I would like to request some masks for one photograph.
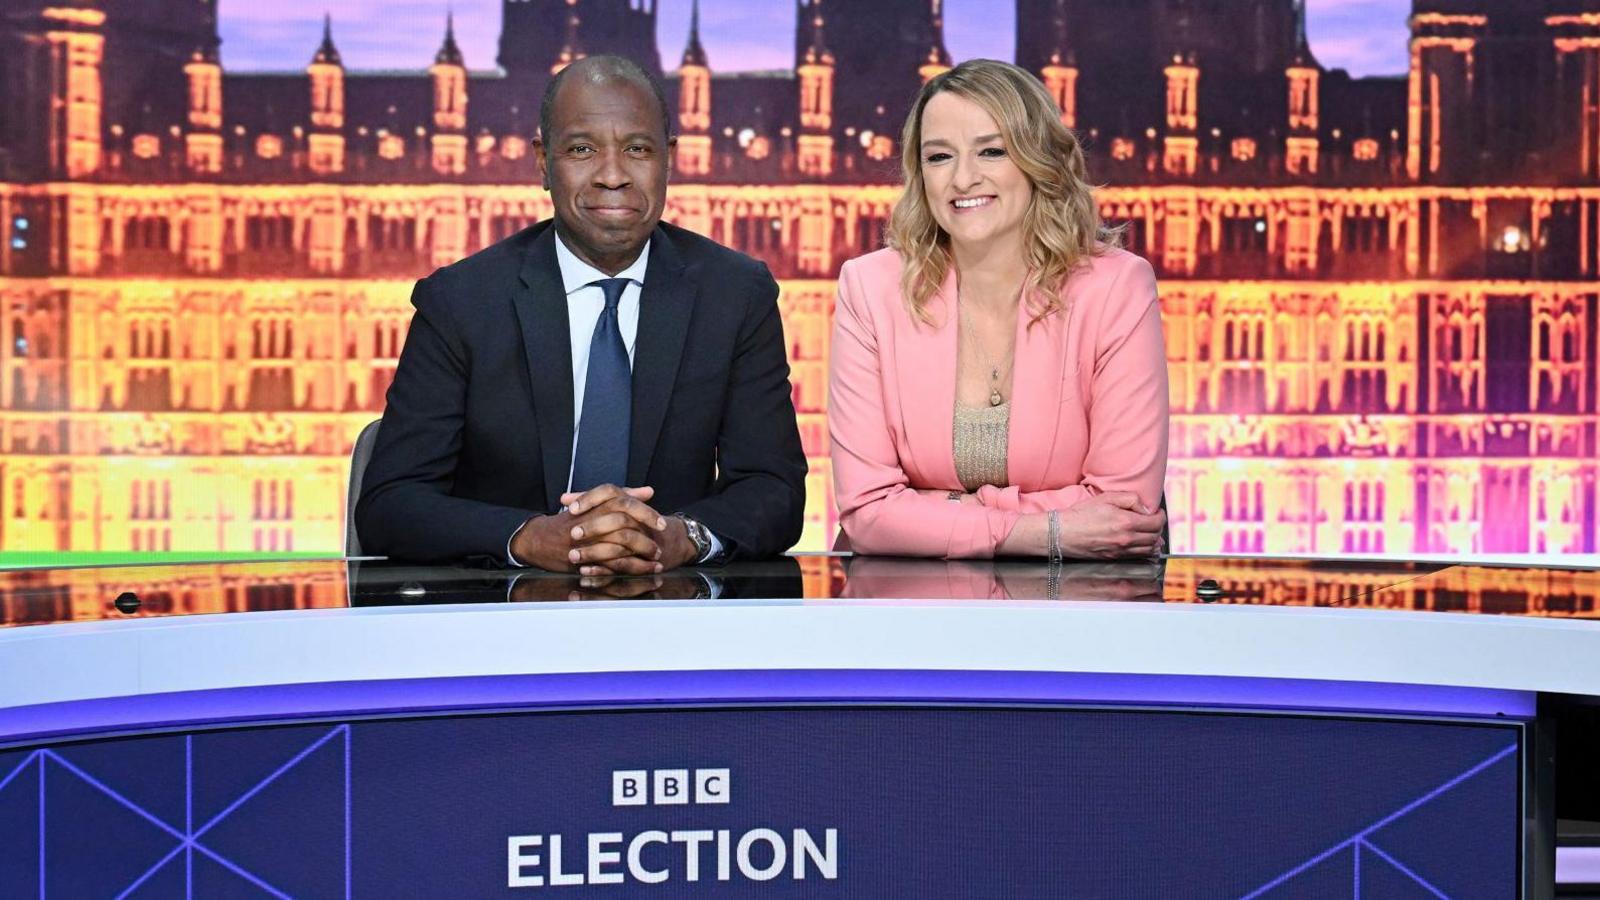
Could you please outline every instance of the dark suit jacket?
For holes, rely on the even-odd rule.
[[[571,466],[574,413],[570,331],[552,224],[546,220],[418,282],[411,297],[415,311],[356,509],[356,526],[365,552],[419,561],[504,560],[508,538],[530,515],[557,512]],[[798,435],[775,282],[764,264],[682,229],[661,224],[652,236],[634,355],[629,486],[654,486],[653,507],[665,513],[685,512],[718,534],[735,558],[765,557],[789,549],[801,534],[807,465]]]

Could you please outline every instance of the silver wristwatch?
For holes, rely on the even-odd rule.
[[[710,531],[706,526],[694,519],[682,513],[674,513],[675,516],[683,521],[688,537],[695,546],[696,554],[693,563],[698,564],[707,561],[711,554],[713,548]]]

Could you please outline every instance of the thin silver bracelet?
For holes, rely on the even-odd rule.
[[[1048,536],[1048,557],[1051,565],[1058,565],[1062,560],[1062,552],[1060,542],[1060,526],[1058,512],[1052,509],[1047,512]]]

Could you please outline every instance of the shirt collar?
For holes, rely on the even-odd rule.
[[[637,258],[626,268],[614,276],[605,273],[583,261],[569,248],[558,232],[556,250],[559,268],[565,292],[570,295],[598,280],[610,278],[624,278],[643,286],[650,248],[650,239],[646,241]]]

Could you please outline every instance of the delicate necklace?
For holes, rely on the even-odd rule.
[[[995,364],[982,345],[976,331],[973,327],[965,303],[958,294],[958,307],[962,320],[962,326],[971,336],[971,343],[984,366],[990,373],[991,390],[988,398],[991,407],[996,407],[1004,403],[1004,398],[999,389],[1001,374],[1000,366]]]

